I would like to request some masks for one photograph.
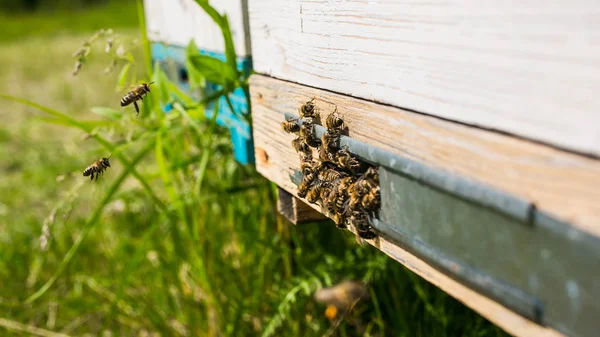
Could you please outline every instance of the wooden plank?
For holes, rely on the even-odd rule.
[[[292,223],[296,225],[311,222],[326,220],[329,219],[319,212],[285,190],[278,187],[278,212],[288,219]]]
[[[372,119],[364,117],[367,113],[379,121],[378,115],[390,109],[399,110],[373,103],[360,101],[351,98],[258,75],[251,77],[251,95],[253,107],[253,128],[258,171],[269,179],[275,182],[291,196],[297,197],[296,187],[291,178],[294,169],[298,169],[299,161],[297,154],[289,145],[294,136],[280,130],[280,124],[283,119],[283,112],[293,112],[302,103],[316,95],[317,107],[324,111],[332,110],[333,104],[337,104],[338,110],[349,124],[351,136],[365,140],[364,134],[377,129]],[[508,332],[517,336],[563,336],[560,332],[536,324],[511,311],[505,307],[476,292],[437,270],[419,258],[383,238],[379,237],[368,242],[425,279],[447,292]],[[424,146],[423,136],[436,138],[428,152],[439,148],[439,136],[432,135],[433,131],[427,124],[438,121],[433,118],[421,116],[406,112],[404,118],[386,126],[379,125],[380,131],[371,136],[380,142],[396,138],[400,133],[420,147]],[[452,144],[452,128],[443,133]],[[415,125],[424,128],[420,137],[413,129]],[[306,204],[310,207],[319,210],[318,205]],[[470,131],[470,127],[458,126]],[[529,146],[540,146],[523,142]],[[443,124],[454,125],[447,121]]]
[[[404,0],[345,1],[309,0],[249,0],[249,10],[254,66],[257,72],[308,85],[381,102],[416,111],[487,128],[499,130],[581,152],[600,155],[600,101],[595,97],[600,88],[600,2],[593,0],[560,1],[528,0],[516,2],[501,1],[445,0],[424,3]]]
[[[423,261],[399,247],[383,239],[378,239],[377,242],[369,242],[373,245],[392,258],[398,261],[410,270],[449,294],[484,317],[500,327],[513,336],[520,336],[527,337],[531,336],[546,337],[558,337],[564,335],[556,330],[538,325],[518,315],[499,304],[481,295],[460,283],[441,273]]]
[[[145,0],[144,4],[148,35],[150,40],[178,46],[187,46],[191,40],[195,41],[196,45],[203,50],[224,53],[224,43],[220,29],[194,0]],[[235,48],[238,56],[250,56],[250,41],[248,28],[247,7],[247,0],[221,0],[211,2],[211,5],[221,13],[227,14],[231,29]]]
[[[550,213],[593,235],[600,236],[600,178],[600,161],[520,139],[405,111],[401,109],[382,105],[262,76],[256,75],[251,78],[251,96],[253,107],[253,122],[255,147],[260,148],[269,156],[268,165],[257,163],[258,170],[270,179],[289,192],[294,192],[296,187],[289,178],[292,168],[298,168],[299,162],[297,155],[289,145],[293,137],[279,129],[283,112],[295,112],[300,104],[316,95],[316,106],[325,113],[332,111],[335,105],[351,130],[349,136],[367,144],[392,152],[409,159],[478,181],[534,203],[539,209]]]

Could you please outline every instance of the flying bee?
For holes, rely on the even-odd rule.
[[[121,99],[120,104],[122,106],[126,106],[133,103],[137,113],[139,116],[139,108],[137,102],[138,100],[143,101],[143,96],[150,92],[150,85],[155,82],[151,82],[149,83],[143,83],[135,87],[130,91]]]
[[[308,101],[299,108],[298,111],[300,118],[317,118],[319,114],[318,115],[317,109],[314,103],[312,102],[316,99],[315,98],[314,96],[312,99]]]
[[[109,158],[113,155],[112,154],[106,158],[102,158],[96,161],[92,164],[87,167],[83,172],[83,176],[91,176],[89,180],[94,180],[94,173],[97,181],[99,175],[101,174],[103,175],[104,170],[105,170],[109,167],[111,167],[109,162]]]
[[[287,119],[287,120],[281,123],[282,128],[285,132],[290,133],[295,133],[299,131],[300,131],[300,124],[298,123],[298,119],[290,118]]]
[[[361,163],[354,157],[350,155],[350,154],[346,149],[342,149],[337,152],[336,161],[339,166],[343,168],[347,169],[352,172],[355,173],[359,171],[361,167]]]
[[[315,148],[321,145],[321,140],[318,139],[315,132],[314,127],[315,126],[310,123],[303,123],[301,126],[299,133],[301,138],[310,146]]]
[[[344,123],[344,121],[337,114],[337,106],[335,110],[335,111],[328,115],[326,119],[326,126],[328,130],[337,131],[335,132],[340,132],[345,128]]]

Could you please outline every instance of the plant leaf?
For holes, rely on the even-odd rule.
[[[185,64],[188,71],[188,77],[191,88],[204,88],[206,85],[206,80],[204,76],[201,72],[197,71],[195,67],[192,63],[190,59],[192,57],[200,55],[199,49],[195,44],[194,40],[191,40],[186,49],[186,57]]]
[[[78,237],[64,257],[58,268],[46,283],[32,295],[26,299],[24,303],[28,304],[33,302],[43,295],[56,281],[68,265],[74,256],[82,242],[86,238],[88,234],[98,221],[104,209],[127,176],[133,171],[133,167],[151,150],[154,144],[151,141],[143,150],[139,152],[132,162],[125,166],[126,169],[121,174],[113,183],[96,208],[93,213],[84,226]]]
[[[155,85],[158,90],[158,94],[159,100],[161,104],[166,104],[170,101],[169,88],[169,80],[157,62],[154,68],[155,70],[152,79]]]
[[[207,0],[196,0],[196,3],[203,8],[203,9],[213,20],[220,28],[222,33],[225,45],[225,51],[227,62],[232,72],[237,75],[237,71],[236,56],[235,47],[233,43],[232,35],[228,20],[226,15],[221,16],[208,2]]]
[[[120,89],[124,88],[131,65],[131,63],[126,63],[121,70],[118,76],[118,89]]]
[[[231,87],[233,83],[237,78],[235,73],[233,73],[226,63],[222,61],[212,57],[204,55],[194,55],[189,58],[191,68],[203,75],[206,80],[218,85],[229,86]]]
[[[123,118],[123,114],[121,111],[113,109],[114,108],[104,107],[92,107],[91,110],[92,113],[96,114],[109,119],[114,120],[119,120]]]

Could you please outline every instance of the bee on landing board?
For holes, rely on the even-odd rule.
[[[311,203],[317,203],[317,202],[320,198],[323,189],[327,187],[327,183],[322,181],[317,182],[311,186],[306,195],[306,199]]]
[[[314,129],[314,125],[310,123],[303,123],[301,127],[300,128],[299,134],[302,139],[311,147],[318,148],[321,144],[321,140],[317,138],[316,137],[316,133]]]
[[[94,173],[97,181],[99,175],[101,174],[103,175],[104,170],[105,170],[110,167],[109,158],[113,155],[111,154],[110,156],[106,158],[102,158],[96,161],[92,164],[87,167],[83,172],[83,176],[90,176],[90,180],[94,180]]]
[[[337,106],[335,110],[335,111],[328,115],[326,119],[326,125],[327,129],[333,131],[331,132],[336,132],[341,133],[345,128],[344,122],[343,119],[338,116],[337,111]]]
[[[343,148],[338,151],[336,157],[337,164],[341,167],[349,170],[353,173],[354,173],[358,172],[361,168],[361,164],[360,163],[355,157],[351,156],[347,149]]]
[[[281,123],[282,127],[283,130],[288,133],[296,133],[300,131],[300,124],[298,123],[298,119],[290,118],[287,119],[287,120]]]
[[[315,98],[314,96],[312,99],[308,101],[299,108],[298,111],[300,118],[317,118],[319,114],[318,115],[317,109],[314,103],[312,102],[316,99]]]
[[[150,92],[150,85],[155,82],[151,82],[149,83],[143,83],[135,87],[130,91],[121,99],[120,104],[122,106],[126,106],[133,103],[137,113],[139,116],[139,107],[137,103],[138,100],[143,101],[143,96]]]

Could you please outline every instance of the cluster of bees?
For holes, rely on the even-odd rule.
[[[299,118],[289,118],[281,124],[284,131],[298,135],[292,142],[293,147],[299,155],[302,178],[297,191],[298,196],[306,199],[310,203],[317,204],[332,217],[339,229],[352,226],[361,238],[372,239],[376,237],[369,220],[380,207],[380,198],[379,175],[377,168],[363,163],[349,153],[347,148],[339,148],[339,140],[341,135],[347,133],[348,129],[343,120],[337,113],[337,109],[327,116],[325,123],[326,129],[320,139],[316,136],[315,126],[320,120],[320,114],[312,98],[298,109]]]
[[[121,99],[120,103],[121,107],[133,104],[138,115],[139,115],[139,107],[136,101],[143,101],[143,96],[150,92],[150,85],[155,82],[148,83],[143,83],[134,87]],[[102,175],[107,168],[111,167],[109,160],[112,154],[106,158],[102,158],[96,161],[87,167],[83,172],[84,177],[90,176],[90,180],[98,179],[99,176]]]

